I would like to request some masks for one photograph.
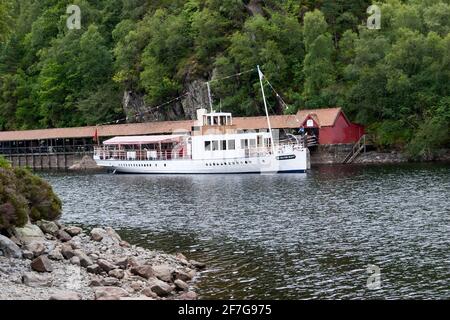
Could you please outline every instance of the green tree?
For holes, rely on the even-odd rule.
[[[320,107],[333,105],[333,95],[328,89],[335,81],[335,72],[332,60],[333,48],[331,35],[327,31],[328,27],[323,14],[320,11],[316,10],[312,12],[309,12],[305,15],[303,32],[306,54],[304,59],[303,70],[305,77],[303,95],[306,107]]]

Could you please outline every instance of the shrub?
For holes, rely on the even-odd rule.
[[[20,191],[28,201],[29,209],[30,209],[29,216],[31,221],[43,220],[42,219],[51,221],[59,218],[61,214],[62,203],[56,194],[53,191],[52,187],[44,180],[39,177],[32,174],[29,170],[21,168],[15,168],[14,172],[17,178]]]
[[[29,170],[21,168],[12,169],[10,165],[4,158],[0,157],[0,229],[7,229],[14,226],[21,227],[25,225],[28,220],[35,221],[43,219],[48,220],[54,220],[60,217],[62,205],[60,200],[57,195],[53,192],[52,187],[45,181],[37,176],[33,175]]]
[[[450,137],[449,133],[450,121],[450,97],[443,99],[437,107],[433,111],[433,116],[429,116],[418,129],[414,137],[407,146],[407,151],[411,158],[416,159],[432,160],[441,148],[449,148],[450,144]]]
[[[21,194],[17,188],[17,179],[14,173],[9,169],[1,167],[0,170],[0,229],[6,229],[12,226],[24,226],[28,220],[29,209],[27,199]]]

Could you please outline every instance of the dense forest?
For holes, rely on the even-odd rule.
[[[375,2],[381,10],[381,29],[367,28],[367,9],[373,2],[365,0],[27,0],[0,0],[0,129],[5,130],[89,125],[120,121],[141,121],[147,119],[145,114],[155,112],[163,118],[192,118],[193,112],[178,100],[161,108],[152,108],[182,95],[193,89],[203,89],[205,81],[242,72],[240,76],[211,83],[215,106],[239,115],[258,115],[263,111],[256,72],[247,72],[259,64],[279,95],[269,94],[271,113],[294,113],[299,109],[341,106],[353,121],[366,125],[380,148],[401,148],[416,156],[429,156],[436,150],[449,145],[450,105],[450,0],[390,0]],[[65,11],[73,3],[81,8],[81,29],[69,29],[66,24],[69,14]],[[139,102],[137,110],[124,107],[125,100]]]

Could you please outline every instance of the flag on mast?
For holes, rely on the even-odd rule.
[[[93,140],[94,142],[98,142],[98,128],[96,128],[96,129],[93,136]]]

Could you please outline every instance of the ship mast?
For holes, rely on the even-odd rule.
[[[263,99],[266,115],[268,127],[271,138],[271,144],[272,154],[275,155],[275,150],[273,134],[271,126],[270,118],[269,116],[267,104],[265,94],[263,83],[263,80],[264,76],[260,69],[259,65],[257,65],[257,68],[259,76],[261,88]]]
[[[210,107],[211,113],[213,113],[213,106],[211,93],[210,82],[205,83],[207,84],[208,96]]]

